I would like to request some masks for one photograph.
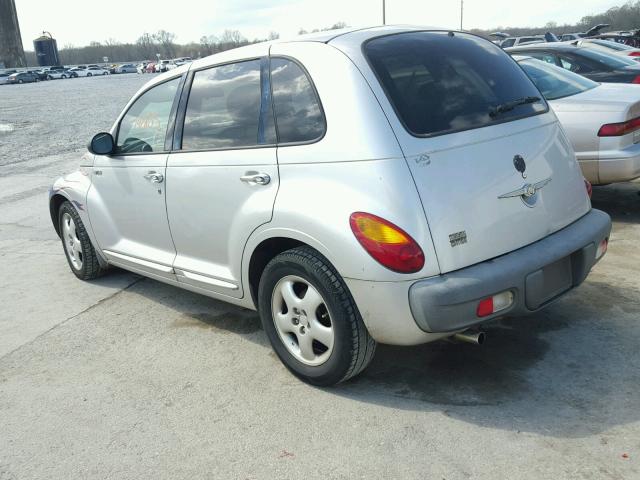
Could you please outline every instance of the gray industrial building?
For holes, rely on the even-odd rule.
[[[26,67],[26,61],[20,31],[15,4],[14,0],[0,0],[0,67],[10,68],[15,67]]]

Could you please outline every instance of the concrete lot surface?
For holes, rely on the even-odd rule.
[[[593,204],[611,214],[615,221],[609,252],[584,285],[542,313],[486,326],[488,341],[484,347],[440,343],[411,348],[380,347],[373,363],[363,376],[333,389],[310,388],[289,374],[271,351],[256,314],[118,270],[93,283],[82,283],[71,274],[49,218],[46,189],[57,175],[73,170],[91,134],[107,128],[128,99],[146,80],[146,76],[124,75],[0,87],[0,422],[0,479],[316,479],[639,479],[640,470],[640,183],[595,188]]]

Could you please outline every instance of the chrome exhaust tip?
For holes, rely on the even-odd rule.
[[[483,345],[486,339],[486,335],[484,332],[470,331],[467,331],[459,333],[453,335],[452,338],[457,341],[467,343],[478,345]]]

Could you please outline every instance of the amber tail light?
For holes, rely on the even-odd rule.
[[[351,229],[356,238],[365,250],[377,261],[388,269],[401,273],[414,273],[419,271],[423,268],[425,261],[424,253],[418,244],[410,235],[394,224],[382,218],[372,214],[361,212],[355,212],[350,217],[350,223]]]

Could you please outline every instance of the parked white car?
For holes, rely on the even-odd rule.
[[[579,75],[548,63],[531,58],[516,57],[523,68],[549,102],[564,128],[572,144],[586,180],[596,185],[633,180],[640,177],[640,85],[630,84],[597,83]]]
[[[10,83],[8,82],[9,74],[1,73],[0,74],[0,85]]]
[[[576,41],[576,45],[581,46],[594,48],[610,54],[626,57],[630,57],[636,61],[640,61],[640,49],[627,45],[610,40],[598,39],[584,39]]]
[[[413,345],[450,337],[479,343],[484,334],[470,328],[505,315],[522,315],[542,309],[581,283],[605,253],[612,222],[607,214],[591,208],[585,182],[563,129],[531,80],[505,52],[488,41],[468,33],[393,26],[324,33],[302,39],[255,44],[207,57],[153,78],[128,103],[109,131],[95,135],[79,171],[55,181],[48,206],[72,272],[80,279],[96,279],[110,264],[259,312],[265,332],[281,361],[297,376],[315,385],[330,385],[357,375],[371,361],[377,343]]]
[[[69,70],[70,73],[73,72],[73,76],[82,77],[89,77],[96,76],[109,75],[109,71],[101,67],[95,66],[90,66],[86,68],[76,67]]]
[[[46,72],[47,78],[48,80],[59,79],[65,79],[70,77],[70,73],[66,70],[54,69],[46,69],[45,74]]]

